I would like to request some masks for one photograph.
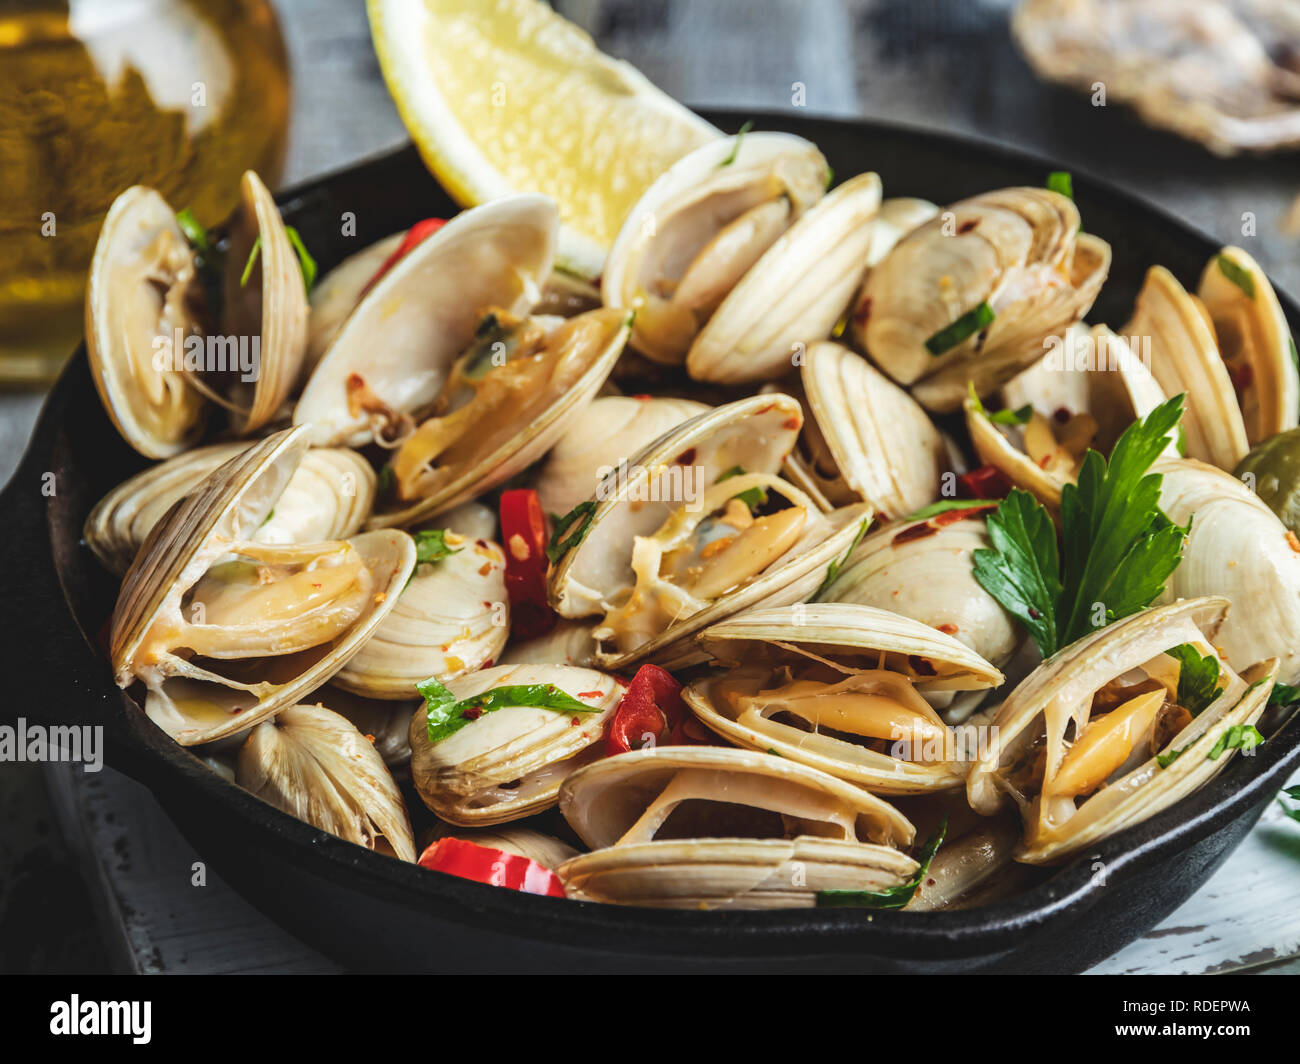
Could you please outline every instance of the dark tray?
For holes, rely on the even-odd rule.
[[[334,838],[280,812],[222,779],[152,724],[114,683],[100,643],[117,588],[80,540],[86,513],[105,492],[146,463],[119,438],[102,409],[80,349],[48,398],[23,462],[1,498],[11,559],[0,604],[0,664],[8,681],[3,718],[66,725],[103,725],[108,762],[149,787],[186,837],[222,877],[273,920],[330,956],[357,970],[532,971],[1082,971],[1141,935],[1191,896],[1239,843],[1300,761],[1300,719],[1293,719],[1250,757],[1238,757],[1216,780],[1175,807],[1107,840],[1013,900],[966,912],[930,913],[799,910],[768,912],[675,912],[594,905],[519,894],[421,870]],[[819,143],[840,179],[865,170],[879,171],[888,194],[922,196],[942,203],[1006,184],[1043,184],[1051,163],[974,140],[887,125],[766,115],[756,126],[799,133]],[[299,229],[324,271],[364,244],[426,217],[456,209],[410,148],[290,191],[280,198],[287,219]],[[1160,262],[1190,285],[1218,245],[1159,209],[1077,173],[1073,185],[1088,229],[1112,243],[1115,262],[1091,319],[1118,325],[1125,321],[1147,266]],[[340,217],[355,212],[357,237],[340,236]],[[708,117],[732,131],[746,115],[715,114]],[[1280,297],[1294,329],[1300,317],[1292,300]]]

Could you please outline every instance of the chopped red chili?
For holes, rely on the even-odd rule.
[[[647,664],[640,667],[625,691],[610,721],[606,734],[606,752],[611,755],[627,752],[647,745],[686,742],[682,725],[688,715],[681,697],[681,685],[670,673],[658,666]]]
[[[506,570],[505,575],[506,588],[511,607],[512,634],[525,639],[545,634],[556,625],[557,616],[549,606],[546,587],[547,563],[545,551],[547,540],[545,518],[536,492],[530,489],[512,489],[502,493],[499,506],[501,534],[505,543]]]
[[[1003,499],[1009,494],[1013,486],[1005,474],[992,465],[985,465],[958,476],[958,484],[962,494],[978,499]]]
[[[481,883],[538,895],[564,897],[565,891],[559,878],[548,868],[532,859],[460,839],[448,837],[439,840],[424,850],[417,862],[421,867]]]
[[[409,229],[397,248],[384,262],[368,282],[361,294],[366,293],[410,251],[446,224],[446,219],[438,218],[429,218],[418,222]]]

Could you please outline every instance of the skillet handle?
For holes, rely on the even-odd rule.
[[[56,501],[43,490],[52,481],[34,447],[29,447],[21,466],[0,495],[9,560],[4,589],[0,594],[0,676],[4,677],[5,698],[0,699],[0,722],[15,728],[15,736],[21,735],[24,721],[31,739],[31,726],[95,728],[90,749],[113,767],[141,780],[138,736],[143,726],[152,729],[114,684],[111,668],[102,650],[95,646],[96,633],[84,633],[70,610],[56,563],[57,549],[78,549],[77,542],[55,545],[48,508]]]

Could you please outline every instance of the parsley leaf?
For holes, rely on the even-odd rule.
[[[870,515],[863,519],[854,538],[842,556],[837,559],[832,559],[827,568],[826,577],[813,596],[814,601],[834,582],[842,567],[848,560],[865,535],[872,519]]]
[[[816,903],[818,907],[846,907],[890,910],[904,908],[912,899],[927,875],[934,857],[943,842],[947,828],[947,817],[945,816],[937,831],[925,844],[918,856],[919,867],[913,878],[903,884],[880,891],[826,890],[818,892]]]
[[[1046,183],[1046,188],[1073,200],[1072,174],[1067,171],[1052,171],[1048,176]]]
[[[1264,738],[1255,725],[1233,725],[1224,732],[1214,746],[1206,756],[1210,760],[1216,760],[1226,750],[1240,749],[1244,753],[1249,751],[1263,742]]]
[[[760,487],[755,487],[737,494],[734,498],[738,498],[748,506],[751,511],[755,510],[766,502],[768,497],[766,491]],[[745,470],[742,466],[736,465],[719,475],[714,483],[719,483],[727,479],[744,474]]]
[[[927,506],[903,519],[903,523],[927,519],[943,513],[957,510],[980,509],[991,509],[997,505],[996,501],[980,499],[946,499],[937,501]]]
[[[1177,689],[1177,703],[1193,715],[1197,716],[1214,701],[1219,692],[1220,668],[1218,660],[1211,654],[1202,656],[1191,644],[1181,644],[1166,651],[1168,655],[1178,661],[1180,666]]]
[[[601,709],[582,702],[551,684],[509,685],[491,689],[478,695],[459,700],[434,676],[415,685],[425,700],[429,742],[439,742],[465,727],[484,714],[505,707],[516,706],[542,708],[559,713],[597,713]]]
[[[1034,410],[1031,404],[1026,404],[1014,410],[1004,409],[990,413],[984,406],[975,390],[973,381],[969,381],[968,386],[969,394],[977,413],[983,416],[992,423],[1018,426],[1027,424],[1032,418]]]
[[[1014,616],[1021,620],[1046,658],[1064,645],[1056,627],[1062,588],[1060,579],[1056,532],[1048,513],[1031,494],[1021,489],[1014,489],[986,520],[992,547],[975,550],[973,572],[977,581]]]
[[[426,529],[412,533],[416,543],[417,553],[417,565],[437,562],[464,549],[450,547],[446,541],[447,529]]]
[[[566,553],[581,543],[587,534],[597,506],[595,501],[587,501],[577,505],[568,513],[561,517],[553,517],[554,524],[553,533],[546,549],[547,558],[553,565]],[[575,522],[579,524],[576,529],[564,539],[565,534]]]
[[[1270,706],[1288,706],[1300,701],[1300,686],[1294,686],[1275,682],[1267,703]]]
[[[988,302],[981,302],[978,306],[963,314],[949,325],[939,330],[926,340],[924,345],[931,356],[937,357],[958,346],[972,335],[990,325],[997,316]]]
[[[1254,279],[1249,271],[1227,255],[1220,253],[1216,259],[1218,268],[1225,278],[1237,287],[1252,301],[1255,297],[1255,286]]]

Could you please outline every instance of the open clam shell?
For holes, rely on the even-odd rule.
[[[1213,326],[1219,349],[1237,392],[1248,442],[1252,446],[1300,424],[1300,373],[1288,324],[1268,277],[1251,256],[1239,248],[1227,246],[1206,265],[1196,292]]]
[[[1213,321],[1199,299],[1189,294],[1168,270],[1159,265],[1150,267],[1130,319],[1121,332],[1148,351],[1150,370],[1167,395],[1187,394],[1181,424],[1186,455],[1231,471],[1250,449],[1245,425],[1229,371],[1219,352]]]
[[[928,200],[910,197],[893,197],[882,200],[873,224],[872,241],[867,258],[867,268],[873,267],[882,261],[902,238],[919,226],[929,221],[939,213],[939,207]],[[859,309],[859,305],[855,305],[855,310]]]
[[[806,425],[800,448],[790,458],[790,478],[812,495],[839,504],[856,498],[869,503],[884,521],[912,513],[939,498],[941,477],[949,466],[947,445],[923,408],[905,391],[848,348],[830,341],[813,344],[805,352],[801,372],[804,395],[814,423]]]
[[[297,253],[269,189],[253,171],[246,171],[241,180],[241,209],[233,219],[223,281],[224,301],[221,326],[227,342],[257,339],[259,352],[253,381],[235,378],[225,390],[232,407],[232,426],[238,434],[254,433],[279,415],[300,382],[304,365],[309,311],[306,288]],[[257,247],[252,269],[245,267]]]
[[[593,707],[593,712],[576,714],[526,704],[505,706],[483,714],[437,743],[430,741],[425,707],[418,708],[410,722],[411,768],[413,782],[424,803],[443,820],[462,826],[486,826],[516,820],[554,805],[563,779],[576,767],[603,754],[602,738],[605,723],[622,698],[623,688],[614,677],[591,669],[549,664],[497,666],[451,680],[446,686],[457,699],[467,699],[502,687],[525,688],[549,684]]]
[[[348,719],[319,705],[293,705],[253,728],[239,752],[235,781],[241,787],[287,813],[343,839],[409,862],[416,859],[413,833],[401,793],[375,747]]]
[[[1265,503],[1235,476],[1194,460],[1160,459],[1152,470],[1163,475],[1159,506],[1177,525],[1192,522],[1180,563],[1170,579],[1168,593],[1176,598],[1221,595],[1234,605],[1218,631],[1216,641],[1237,669],[1263,657],[1276,657],[1280,663],[1278,682],[1300,684],[1300,559],[1296,539]]]
[[[553,201],[536,195],[509,196],[463,212],[413,249],[370,289],[348,316],[314,370],[294,411],[294,424],[311,426],[314,442],[364,445],[394,417],[423,410],[438,398],[454,360],[471,344],[485,308],[496,307],[512,315],[524,314],[536,303],[554,258],[559,220]]]
[[[322,448],[307,450],[264,524],[251,533],[253,542],[272,544],[307,543],[345,538],[358,533],[373,505],[377,480],[372,467],[357,453],[348,449]],[[189,493],[217,468],[246,449],[246,443],[217,444],[189,451],[137,474],[108,493],[88,515],[83,534],[87,543],[108,569],[123,574],[151,529],[177,501]]]
[[[204,400],[188,383],[178,360],[184,340],[203,335],[192,304],[198,286],[195,258],[170,206],[156,190],[135,185],[118,196],[104,219],[91,264],[85,304],[86,343],[92,378],[108,415],[124,439],[141,454],[156,459],[171,457],[192,445],[203,430]]]
[[[376,273],[401,244],[406,232],[397,232],[354,253],[319,278],[309,297],[309,317],[304,372],[310,373],[331,346],[345,323],[362,298]]]
[[[960,787],[969,766],[954,733],[924,698],[925,692],[983,690],[1002,684],[1002,674],[967,646],[933,628],[900,615],[871,607],[838,603],[747,611],[704,630],[697,639],[718,664],[732,666],[726,672],[694,681],[682,696],[708,728],[741,747],[780,755],[882,794],[912,794]]]
[[[139,679],[147,688],[145,712],[182,746],[208,742],[242,731],[297,701],[327,681],[363,644],[393,606],[415,563],[415,545],[408,535],[397,532],[367,533],[348,540],[301,546],[253,544],[251,537],[275,505],[308,446],[303,430],[285,430],[254,444],[212,473],[153,528],[124,578],[110,633],[110,656],[118,684],[126,688]]]
[[[602,396],[590,401],[581,418],[570,424],[548,455],[536,482],[539,500],[545,512],[556,515],[567,515],[577,504],[594,497],[604,475],[620,462],[628,460],[666,432],[688,419],[709,409],[705,404],[682,398]]]
[[[412,698],[417,683],[431,676],[444,683],[497,661],[509,634],[509,607],[505,584],[505,555],[500,545],[486,540],[471,540],[446,532],[446,543],[454,552],[436,562],[419,565],[394,606],[363,647],[333,678],[333,684],[368,698],[399,700]]]
[[[1078,325],[1069,330],[1043,359],[1008,382],[1001,395],[1007,410],[1031,409],[1028,424],[1002,427],[995,424],[981,404],[970,398],[963,403],[968,431],[981,462],[997,467],[1017,486],[1029,491],[1048,507],[1058,508],[1063,485],[1074,482],[1088,448],[1108,455],[1125,428],[1149,413],[1166,398],[1160,386],[1124,340],[1101,324],[1090,331]]]
[[[638,311],[630,346],[656,363],[681,364],[703,326],[737,283],[805,210],[822,198],[829,171],[824,157],[811,142],[789,134],[762,132],[711,141],[680,159],[653,183],[627,216],[607,256],[600,286],[606,305]]]
[[[846,553],[870,512],[864,505],[822,514],[811,498],[773,474],[792,447],[803,422],[798,401],[780,393],[753,396],[699,415],[663,436],[622,469],[595,504],[580,539],[553,565],[548,582],[552,604],[564,618],[604,615],[595,632],[598,662],[615,669],[645,658],[671,668],[701,659],[689,637],[704,627],[742,609],[763,605],[787,605],[810,597],[824,581],[830,564]],[[753,518],[747,503],[731,501],[746,491],[769,492],[790,504],[766,517]]]
[[[1167,807],[1207,781],[1231,759],[1231,749],[1207,756],[1232,725],[1254,723],[1265,708],[1276,667],[1275,660],[1238,674],[1215,648],[1216,634],[1229,605],[1225,598],[1190,599],[1141,611],[1077,641],[1044,662],[1006,699],[993,718],[989,743],[968,776],[967,797],[977,812],[992,813],[1010,799],[1020,806],[1026,830],[1015,859],[1036,864],[1055,862]],[[1166,652],[1184,645],[1218,660],[1221,685],[1214,700],[1194,715],[1179,703],[1179,662]]]
[[[595,624],[589,620],[585,622],[560,619],[548,633],[525,640],[511,640],[498,659],[498,664],[539,664],[558,663],[592,668],[596,663],[595,653],[596,647],[592,634]]]
[[[1006,188],[963,200],[905,236],[868,275],[853,316],[855,329],[872,360],[900,384],[913,386],[913,395],[930,410],[951,411],[961,406],[970,380],[980,396],[986,396],[1042,355],[1044,338],[1062,331],[1088,311],[1109,269],[1110,249],[1102,240],[1079,232],[1079,214],[1072,200],[1042,188]],[[993,314],[973,319],[983,307]]]
[[[568,890],[582,897],[620,904],[683,908],[764,908],[813,906],[821,890],[881,890],[902,884],[916,872],[916,862],[893,847],[910,845],[915,830],[902,814],[877,797],[816,770],[776,756],[729,748],[660,746],[604,759],[573,773],[561,788],[561,813],[593,852],[572,858],[557,869]]]
[[[846,181],[798,218],[738,281],[697,334],[685,361],[688,373],[697,380],[733,384],[775,379],[786,374],[806,344],[827,338],[844,313],[862,279],[875,238],[874,223],[881,199],[881,183],[878,175],[869,172]]]
[[[396,772],[408,767],[411,757],[409,736],[411,715],[424,701],[417,696],[401,701],[373,699],[357,695],[331,683],[315,692],[314,696],[336,713],[348,719],[373,746],[390,770]]]
[[[951,523],[947,515],[892,524],[869,534],[853,551],[833,582],[819,595],[819,602],[859,604],[900,614],[960,641],[997,669],[1006,667],[1025,637],[1014,620],[973,577],[973,551],[990,546],[985,519],[953,510]],[[968,714],[971,700],[958,696],[950,706],[934,695],[932,701],[952,723],[962,719],[953,712],[959,702]]]

